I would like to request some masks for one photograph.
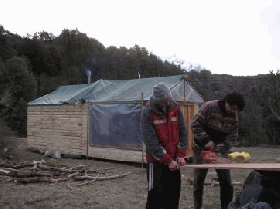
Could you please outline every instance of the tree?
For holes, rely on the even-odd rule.
[[[27,64],[25,59],[20,57],[14,57],[6,61],[6,66],[7,70],[4,75],[6,84],[6,90],[11,97],[7,106],[10,106],[5,119],[8,123],[9,127],[10,127],[14,130],[18,131],[20,135],[26,135],[26,128],[27,102],[31,101],[31,100],[35,99],[36,91],[33,90],[36,89],[36,80],[32,73],[28,69]]]
[[[54,39],[54,43],[61,48],[62,55],[63,59],[62,60],[61,69],[63,74],[72,74],[66,72],[73,67],[78,68],[82,76],[85,78],[83,82],[87,82],[85,74],[85,70],[90,70],[91,74],[92,80],[98,79],[101,74],[104,53],[105,47],[99,42],[95,39],[87,37],[87,35],[78,31],[78,29],[72,30],[65,29],[58,37]],[[74,82],[75,77],[71,78]]]
[[[267,143],[267,138],[265,132],[264,125],[264,121],[262,117],[262,109],[260,104],[260,100],[259,96],[260,94],[259,90],[257,86],[252,86],[251,91],[246,94],[246,105],[245,109],[249,110],[245,112],[242,120],[243,128],[243,132],[242,136],[243,140],[247,141],[251,145],[255,146],[262,143]]]
[[[280,142],[280,105],[279,101],[280,97],[280,73],[278,69],[276,72],[270,71],[270,79],[269,86],[268,88],[264,88],[263,93],[263,100],[264,98],[263,105],[263,115],[266,122],[266,129],[269,140],[272,144],[276,144]]]
[[[6,60],[10,58],[15,55],[16,55],[16,51],[14,50],[10,39],[13,34],[12,35],[9,31],[5,30],[3,26],[1,24],[0,26],[0,58],[4,60]]]
[[[36,92],[38,97],[43,95],[43,92],[40,90],[45,88],[41,86],[40,78],[41,74],[45,74],[50,77],[58,76],[61,75],[61,67],[62,53],[60,47],[54,44],[52,35],[45,32],[40,33],[35,33],[33,37],[27,37],[22,39],[22,42],[18,43],[17,50],[18,48],[18,55],[22,57],[26,57],[28,65],[34,74],[37,78],[37,88]]]

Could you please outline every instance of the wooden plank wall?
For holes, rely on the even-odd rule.
[[[188,136],[188,144],[187,157],[192,156],[193,152],[192,147],[193,139],[194,137],[192,132],[191,129],[190,125],[192,120],[194,116],[197,112],[199,108],[199,106],[198,104],[190,103],[179,103],[179,104],[184,116],[185,125],[187,126]]]
[[[30,148],[37,149],[43,152],[47,151],[60,150],[62,154],[86,155],[87,147],[88,123],[88,104],[81,105],[71,105],[49,106],[45,106],[27,107],[27,147]]]
[[[41,152],[57,150],[61,151],[61,154],[82,155],[90,157],[93,157],[123,161],[129,161],[129,154],[126,152],[133,152],[134,160],[141,162],[143,157],[145,160],[145,153],[139,150],[137,155],[132,151],[126,151],[120,152],[116,149],[111,148],[109,152],[96,147],[88,146],[88,135],[90,137],[88,119],[89,121],[89,108],[90,104],[84,104],[82,105],[40,106],[27,108],[27,147],[40,150]],[[192,149],[193,135],[190,128],[191,121],[198,108],[198,104],[188,103],[181,103],[180,106],[182,111],[183,111],[185,123],[188,130],[188,156],[192,156]],[[102,150],[99,153],[98,149]]]

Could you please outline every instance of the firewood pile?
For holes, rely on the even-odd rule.
[[[79,165],[74,167],[70,167],[62,165],[55,165],[47,163],[43,160],[39,161],[27,162],[20,163],[16,165],[14,163],[12,164],[8,161],[0,162],[0,175],[4,175],[10,177],[10,180],[19,183],[33,183],[40,182],[55,183],[68,181],[72,180],[73,181],[78,181],[77,186],[87,185],[95,181],[107,180],[119,178],[122,178],[130,174],[131,172],[126,173],[122,174],[110,175],[106,175],[105,171],[113,168],[106,168],[99,171],[92,169],[88,168],[84,165]]]

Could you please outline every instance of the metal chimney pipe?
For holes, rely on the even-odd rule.
[[[91,75],[88,75],[88,84],[92,83],[91,82]]]

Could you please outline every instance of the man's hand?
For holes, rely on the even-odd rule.
[[[200,155],[202,158],[204,163],[215,163],[217,159],[216,153],[211,151],[202,151],[200,154]]]
[[[210,141],[203,147],[207,150],[211,150],[210,151],[214,149],[215,147],[214,142],[212,141]]]
[[[184,166],[186,163],[185,159],[181,157],[177,157],[176,161],[177,161],[179,167]]]
[[[172,162],[171,160],[171,162],[168,166],[171,171],[178,170],[179,168],[178,163],[177,162],[173,160]]]
[[[224,143],[220,143],[216,145],[216,147],[217,151],[221,152],[225,152],[229,150],[228,149]]]

